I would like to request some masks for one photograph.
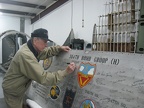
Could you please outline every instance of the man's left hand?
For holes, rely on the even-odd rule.
[[[61,46],[61,49],[64,51],[68,52],[68,51],[72,49],[68,46]]]

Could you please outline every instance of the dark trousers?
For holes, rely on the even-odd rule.
[[[23,108],[31,108],[27,105],[23,104]]]

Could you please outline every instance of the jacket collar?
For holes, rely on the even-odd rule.
[[[38,61],[40,60],[36,57],[38,57],[38,53],[35,49],[32,44],[32,40],[30,39],[27,43],[28,47],[37,59]]]

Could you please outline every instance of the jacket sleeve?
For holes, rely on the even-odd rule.
[[[47,47],[38,55],[38,59],[41,60],[45,60],[46,58],[58,55],[62,50],[61,50],[60,46],[53,46],[51,47]]]
[[[43,85],[49,86],[54,85],[60,82],[65,78],[68,73],[67,74],[66,70],[59,70],[56,72],[45,72],[42,66],[38,63],[36,58],[33,56],[29,56],[29,54],[23,53],[22,54],[20,57],[19,62],[21,65],[20,64],[20,69],[22,73],[23,74],[30,79],[31,79]]]

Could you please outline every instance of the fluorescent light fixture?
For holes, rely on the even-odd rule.
[[[4,13],[0,12],[0,16],[1,15]]]

